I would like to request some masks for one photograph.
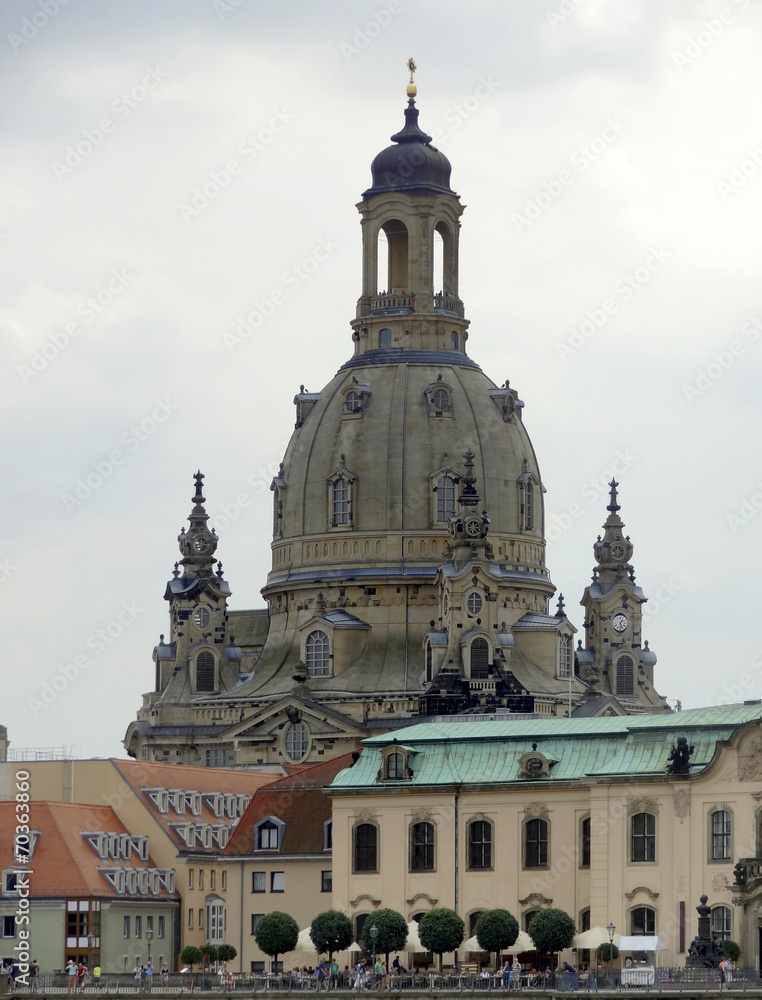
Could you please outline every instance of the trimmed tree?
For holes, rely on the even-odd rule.
[[[203,956],[208,957],[209,963],[211,965],[218,961],[218,946],[214,945],[210,942],[206,942],[202,949]]]
[[[237,949],[233,946],[229,944],[222,944],[217,947],[217,953],[218,961],[223,962],[231,961],[237,957]]]
[[[535,945],[536,951],[550,953],[558,952],[570,947],[576,931],[574,920],[565,911],[555,908],[546,908],[538,911],[532,919],[527,930]]]
[[[441,975],[443,965],[443,954],[456,951],[463,941],[465,930],[465,924],[458,914],[454,910],[443,907],[439,907],[427,911],[423,916],[419,924],[419,938],[426,949],[439,956],[439,970]]]
[[[295,949],[298,941],[299,929],[297,922],[288,914],[281,911],[273,911],[259,918],[254,935],[258,947],[266,954],[272,957],[277,965],[278,956]]]
[[[517,919],[507,910],[500,908],[484,911],[478,918],[475,930],[477,939],[481,948],[491,953],[495,953],[495,968],[497,971],[499,954],[503,949],[512,946],[518,938],[519,928]]]
[[[721,945],[729,959],[733,962],[737,962],[740,956],[741,952],[740,946],[735,942],[729,939],[721,942]]]
[[[619,955],[619,949],[615,944],[605,943],[598,950],[602,960],[606,962],[617,959]]]
[[[318,955],[328,952],[330,962],[333,958],[333,953],[345,950],[351,944],[353,935],[352,924],[348,916],[340,911],[331,909],[318,914],[313,920],[310,927],[310,937]]]
[[[202,962],[203,958],[203,951],[197,946],[187,945],[182,951],[180,957],[183,964],[189,966],[191,973],[193,970],[193,966]]]
[[[390,908],[381,908],[368,916],[363,929],[363,939],[368,950],[372,950],[374,945],[373,937],[371,932],[373,927],[379,928],[375,943],[375,953],[385,955],[388,970],[390,952],[402,950],[406,943],[408,935],[407,922],[402,914]]]

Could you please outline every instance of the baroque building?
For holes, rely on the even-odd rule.
[[[341,754],[368,735],[400,726],[414,717],[502,711],[547,716],[643,713],[667,710],[653,683],[654,655],[641,640],[641,609],[646,597],[634,582],[631,541],[624,534],[614,482],[604,532],[595,545],[596,570],[584,596],[585,644],[574,648],[575,630],[560,598],[553,614],[548,604],[556,591],[545,562],[543,482],[524,420],[524,403],[508,380],[496,385],[468,354],[469,324],[459,292],[459,229],[463,205],[450,183],[451,165],[419,125],[412,72],[403,127],[371,163],[372,182],[358,203],[362,227],[362,285],[352,329],[353,354],[321,391],[295,394],[296,427],[273,485],[272,567],[263,590],[266,609],[240,612],[227,607],[231,592],[216,556],[218,538],[208,525],[200,471],[187,528],[178,538],[181,556],[164,595],[170,606],[169,632],[154,649],[155,683],[124,738],[128,754],[141,759],[218,766],[266,766],[284,761],[311,762]]]

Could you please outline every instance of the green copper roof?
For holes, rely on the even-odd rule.
[[[553,719],[476,721],[454,720],[419,724],[365,740],[362,754],[353,767],[338,774],[332,788],[402,787],[451,784],[523,783],[528,780],[519,774],[519,760],[534,748],[551,762],[549,777],[536,779],[540,782],[581,779],[591,777],[665,775],[671,749],[679,735],[685,735],[695,750],[690,759],[692,773],[697,773],[712,760],[718,740],[727,740],[738,726],[762,718],[762,703],[696,709],[670,714],[580,719]],[[413,778],[393,782],[379,777],[382,749],[396,741],[411,753],[409,760]]]

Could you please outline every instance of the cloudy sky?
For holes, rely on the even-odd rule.
[[[408,56],[418,62],[420,121],[453,163],[453,185],[468,207],[462,221],[461,292],[471,324],[469,352],[498,384],[507,378],[519,390],[547,489],[548,564],[577,628],[612,469],[621,483],[622,515],[634,542],[637,580],[651,599],[645,635],[658,655],[657,687],[685,707],[762,697],[761,583],[762,475],[760,444],[762,177],[762,9],[744,0],[377,0],[4,0],[1,7],[0,370],[4,469],[0,577],[3,723],[15,748],[67,746],[80,756],[122,755],[121,739],[152,682],[151,649],[169,624],[162,592],[178,555],[176,536],[189,511],[193,472],[201,467],[235,608],[257,607],[269,563],[272,479],[294,423],[293,396],[301,383],[317,391],[351,354],[350,326],[361,280],[358,198],[370,182],[369,162],[401,125]]]

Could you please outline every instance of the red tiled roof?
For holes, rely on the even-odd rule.
[[[242,856],[254,854],[254,836],[257,823],[269,816],[275,816],[285,824],[280,852],[256,852],[258,856],[266,857],[281,854],[321,854],[324,847],[324,823],[331,818],[331,799],[322,791],[340,771],[352,764],[352,752],[305,768],[296,773],[280,779],[257,791],[224,851],[225,855]]]
[[[20,865],[14,859],[15,801],[2,801],[0,805],[0,868],[30,869],[29,881],[31,896],[105,897],[122,898],[98,870],[99,867],[125,867],[141,869],[155,867],[151,858],[145,863],[133,852],[129,860],[103,860],[81,834],[85,832],[129,833],[111,807],[54,802],[30,802],[29,826],[40,833],[29,865]],[[168,898],[165,890],[161,888],[161,898]]]

